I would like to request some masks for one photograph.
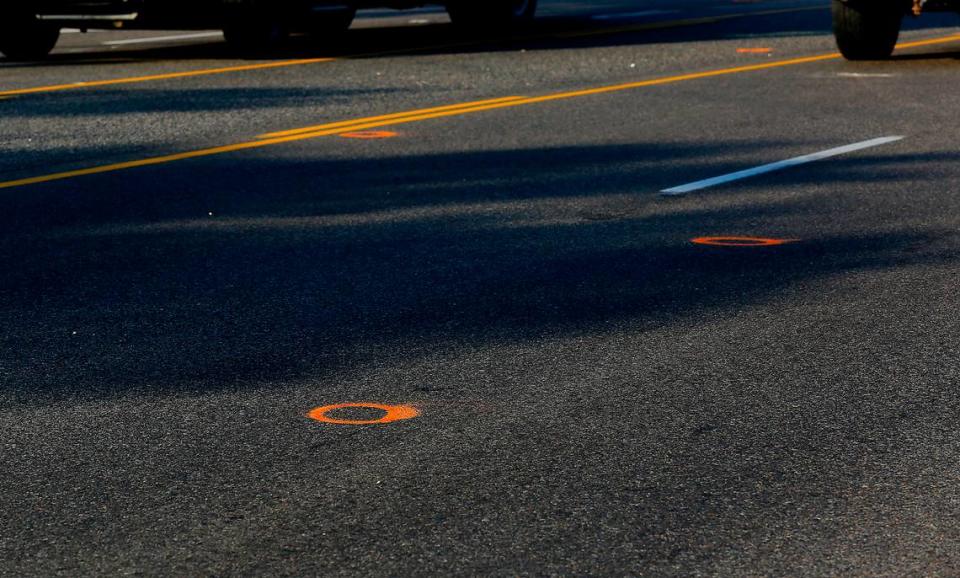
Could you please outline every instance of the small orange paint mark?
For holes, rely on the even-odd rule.
[[[371,140],[393,138],[398,136],[398,133],[390,131],[359,131],[355,132],[349,132],[338,135],[343,138],[348,138],[366,140]]]
[[[738,48],[736,53],[745,54],[769,54],[773,52],[772,48],[762,47],[752,47],[748,48]]]
[[[696,244],[713,246],[734,247],[753,247],[776,246],[795,242],[799,239],[782,239],[753,237],[733,236],[720,236],[716,237],[700,237],[692,239],[691,242]]]
[[[409,405],[388,405],[375,403],[361,402],[359,403],[344,403],[324,406],[316,408],[308,413],[307,417],[321,422],[344,425],[372,425],[389,423],[419,417],[420,411]],[[366,420],[352,420],[332,418],[327,415],[333,411],[348,408],[374,409],[385,412],[383,416],[378,419]]]

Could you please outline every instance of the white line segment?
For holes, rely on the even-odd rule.
[[[660,191],[663,196],[676,196],[730,182],[740,180],[829,158],[902,140],[904,136],[887,136],[873,139],[785,160],[760,166],[667,189]]]
[[[205,38],[222,37],[222,32],[204,32],[202,33],[196,33],[177,35],[154,37],[141,38],[122,40],[103,42],[103,45],[114,46],[172,41],[176,41]]]
[[[884,73],[862,73],[844,72],[840,72],[835,75],[839,77],[852,78],[892,78],[896,76],[894,74]]]

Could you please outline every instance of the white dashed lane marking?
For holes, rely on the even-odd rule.
[[[660,191],[663,196],[677,196],[719,185],[801,165],[857,151],[882,145],[901,140],[904,136],[887,136],[822,151],[723,175],[686,184]]]

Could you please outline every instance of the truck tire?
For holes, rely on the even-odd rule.
[[[842,55],[849,60],[882,60],[890,57],[896,45],[904,13],[901,3],[893,0],[833,0],[832,5],[833,27],[837,45]]]
[[[464,29],[480,32],[507,32],[528,24],[533,20],[537,7],[537,0],[451,0],[446,6],[448,14],[455,25]]]
[[[57,43],[61,32],[59,27],[36,19],[33,15],[13,15],[0,13],[0,53],[4,54],[9,60],[38,60],[47,56]]]
[[[282,45],[289,35],[289,30],[279,16],[263,10],[244,10],[232,16],[224,26],[223,33],[226,41],[235,51],[249,55],[256,55],[272,52]]]

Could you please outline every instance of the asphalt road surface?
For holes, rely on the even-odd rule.
[[[215,32],[68,33],[46,63],[0,63],[0,576],[960,576],[960,175],[957,16],[933,16],[910,22],[893,61],[849,64],[836,56],[824,1],[546,1],[535,27],[511,39],[464,39],[439,11],[365,13],[348,33],[321,46],[296,38],[283,53],[246,61],[231,55]],[[798,157],[805,159],[719,183],[665,190]]]

